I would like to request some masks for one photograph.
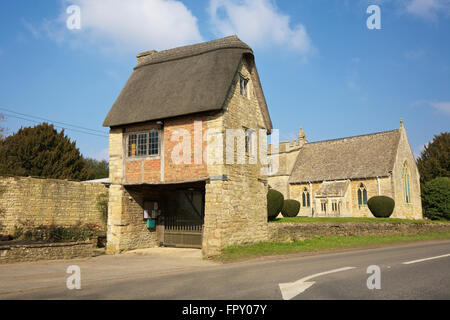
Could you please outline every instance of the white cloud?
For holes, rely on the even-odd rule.
[[[96,151],[89,150],[85,155],[87,158],[91,158],[100,161],[105,160],[109,160],[109,149],[107,148],[106,148]]]
[[[421,101],[416,101],[411,104],[412,107],[419,106],[426,106],[434,108],[437,111],[443,114],[445,114],[450,115],[450,101],[435,101],[419,100]]]
[[[433,20],[433,21],[437,19],[439,14],[450,15],[450,0],[410,0],[405,3],[406,8],[405,8],[407,12],[413,15],[426,20]]]
[[[32,34],[35,39],[39,39],[40,37],[40,33],[38,29],[26,20],[23,17],[21,20],[25,28]]]
[[[65,0],[63,11],[58,19],[44,22],[43,27],[49,36],[58,42],[70,40],[80,45],[93,44],[106,48],[135,53],[153,49],[160,50],[203,41],[197,23],[197,19],[181,1],[175,0],[89,0],[70,0],[70,3]],[[69,16],[65,10],[70,5],[78,5],[81,10],[81,30],[71,31],[66,28],[66,20]]]
[[[359,0],[365,5],[373,4],[375,3],[381,5],[382,12],[386,10],[390,10],[394,7],[398,14],[405,14],[414,16],[423,20],[433,22],[437,22],[439,18],[443,16],[450,17],[450,0]]]
[[[424,144],[417,146],[414,151],[414,156],[416,160],[420,157],[421,154],[424,150],[427,145],[428,144]]]
[[[103,149],[99,152],[96,154],[95,155],[95,159],[100,160],[100,161],[103,160],[109,160],[109,150],[110,149],[107,148]]]
[[[410,61],[414,61],[419,60],[423,58],[427,55],[427,51],[423,49],[418,49],[414,50],[409,50],[404,53],[404,58]]]
[[[445,114],[446,114],[450,115],[450,101],[445,101],[447,102],[428,102],[428,104],[437,110]]]
[[[251,46],[258,47],[284,46],[299,53],[305,57],[315,51],[305,27],[301,24],[292,26],[290,22],[290,16],[280,12],[273,2],[269,0],[244,0],[240,1],[234,0],[210,0],[209,11],[211,21],[216,33],[222,36],[227,36],[232,34],[236,34],[244,41],[248,42]]]

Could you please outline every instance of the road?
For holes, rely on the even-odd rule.
[[[272,257],[224,265],[203,261],[176,262],[163,257],[123,255],[93,258],[88,261],[47,262],[43,264],[35,264],[25,272],[19,268],[26,268],[27,264],[0,266],[0,278],[8,287],[0,285],[0,299],[143,299],[232,300],[237,299],[250,300],[278,300],[283,299],[279,284],[289,284],[308,279],[308,288],[289,299],[450,299],[450,241],[441,241],[394,245],[377,248],[352,250],[304,256],[296,256]],[[81,290],[68,290],[66,286],[67,275],[64,269],[71,264],[79,264],[81,269]],[[367,268],[374,265],[380,266],[380,289],[368,289],[367,280],[372,274],[367,274]],[[36,278],[40,278],[35,287],[27,285]],[[43,269],[54,270],[48,273],[43,273]]]

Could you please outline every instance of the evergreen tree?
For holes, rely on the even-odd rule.
[[[440,177],[442,178],[437,178],[430,181],[425,184],[422,190],[422,201],[424,216],[430,219],[435,220],[450,220],[450,178],[446,177]]]
[[[4,127],[0,127],[0,140],[2,140],[4,136],[5,129]],[[4,121],[5,118],[3,114],[0,114],[0,121]]]
[[[46,123],[42,123],[33,127],[20,128],[18,132],[0,141],[0,174],[16,175],[21,176],[35,176],[59,179],[84,180],[93,178],[93,173],[86,165],[83,158],[75,144],[64,134],[64,130],[58,133],[53,126]]]
[[[95,159],[90,158],[86,158],[84,159],[86,166],[90,169],[88,170],[92,171],[93,177],[92,179],[97,179],[108,178],[109,176],[109,165],[108,161],[104,160],[100,161]]]
[[[428,144],[423,151],[417,160],[418,168],[421,176],[421,180],[422,184],[432,180],[438,177],[450,177],[450,132],[445,132],[434,137],[433,141]]]

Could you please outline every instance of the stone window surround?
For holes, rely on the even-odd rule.
[[[368,197],[367,187],[362,183],[360,183],[360,185],[357,191],[358,206],[358,210],[359,209],[367,207],[367,203]]]
[[[332,207],[332,212],[338,212],[339,210],[339,204],[337,200],[333,200],[331,201]]]
[[[402,179],[403,195],[403,199],[405,206],[412,206],[411,192],[410,181],[410,175],[408,165],[406,161],[405,161],[403,165],[402,174]]]
[[[311,207],[310,196],[310,194],[307,188],[305,187],[302,193],[302,206],[306,208],[306,207],[309,208]]]
[[[239,86],[240,96],[244,97],[245,98],[250,99],[250,92],[249,87],[250,83],[250,79],[244,75],[240,73],[239,74]],[[245,94],[243,94],[243,89],[245,90]],[[244,82],[244,88],[242,85]]]
[[[245,133],[245,152],[247,156],[250,156],[251,152],[252,153],[254,146],[254,144],[255,142],[257,146],[258,140],[257,142],[258,139],[256,135],[257,134],[255,130],[253,129],[248,128],[244,126],[243,125],[243,129]]]
[[[321,212],[323,213],[327,213],[327,209],[328,199],[324,200],[319,201],[321,202]]]

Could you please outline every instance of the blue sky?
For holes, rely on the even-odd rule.
[[[281,139],[294,139],[300,126],[304,127],[309,142],[381,131],[398,128],[400,118],[404,119],[411,146],[416,155],[437,134],[450,129],[450,0],[304,0],[300,1],[242,0],[173,1],[161,0],[50,0],[42,1],[20,0],[5,0],[0,3],[0,107],[16,112],[0,110],[7,118],[2,124],[10,135],[22,126],[29,126],[35,123],[17,117],[33,119],[16,113],[39,117],[95,130],[93,135],[66,129],[67,136],[76,141],[83,155],[100,159],[107,157],[108,129],[102,127],[103,120],[132,71],[138,52],[153,49],[160,50],[235,34],[252,46],[274,126],[279,129]],[[381,7],[381,30],[368,30],[366,8],[373,3]],[[81,7],[81,30],[68,30],[66,8],[73,4]]]

